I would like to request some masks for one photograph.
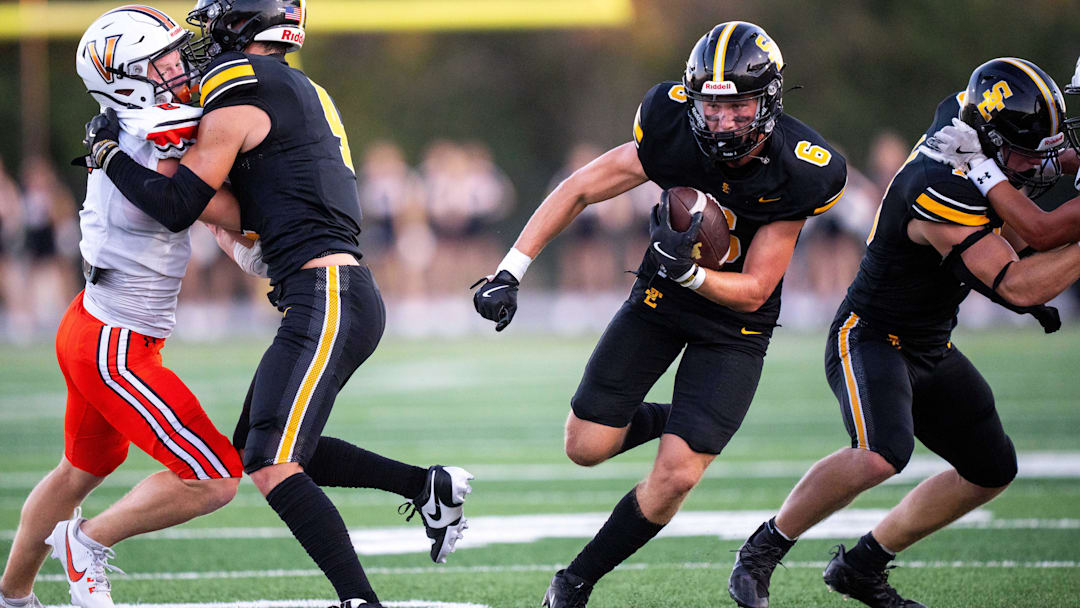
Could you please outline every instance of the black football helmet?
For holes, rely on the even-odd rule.
[[[995,160],[1013,185],[1024,190],[1033,198],[1049,190],[1062,174],[1058,157],[1067,144],[1064,131],[1065,105],[1057,84],[1037,65],[1022,59],[1004,57],[991,60],[976,68],[971,75],[960,112],[960,119],[978,131],[983,153]],[[1014,154],[1040,160],[1040,165],[1034,169],[1018,170],[1009,167],[1009,159]]]
[[[198,0],[196,7],[188,14],[187,23],[200,27],[204,38],[197,43],[199,52],[208,59],[226,51],[241,51],[249,44],[256,41],[288,44],[291,52],[299,50],[304,43],[307,12],[305,0]]]
[[[1066,133],[1073,147],[1080,151],[1080,116],[1065,119],[1065,127]],[[1080,59],[1078,59],[1070,84],[1065,87],[1065,93],[1072,95],[1080,95]]]
[[[705,155],[714,162],[729,162],[747,155],[760,143],[769,137],[782,110],[782,73],[785,64],[778,46],[759,26],[747,22],[733,21],[717,25],[696,43],[688,59],[683,81],[688,99],[689,122],[697,143]],[[711,131],[707,124],[702,103],[708,102],[727,102],[742,99],[756,99],[758,103],[755,116],[751,123],[730,131]]]

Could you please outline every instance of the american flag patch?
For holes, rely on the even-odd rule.
[[[285,8],[285,19],[293,21],[300,22],[302,18],[302,10],[300,7],[290,6]]]

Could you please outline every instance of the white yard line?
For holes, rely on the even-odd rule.
[[[550,538],[591,538],[610,516],[607,512],[471,517],[465,538],[457,543],[460,550],[502,544],[524,544]],[[761,522],[774,515],[774,511],[681,511],[660,533],[660,537],[713,537],[725,540],[742,540],[752,533]],[[419,526],[402,526],[354,529],[350,533],[355,549],[362,555],[425,553],[430,550],[430,543]],[[260,528],[175,528],[140,536],[139,540],[212,540],[290,538],[291,534],[285,526]],[[804,538],[831,539],[847,539],[859,536],[875,526],[888,512],[883,509],[846,509],[833,515],[804,534]],[[1080,519],[994,519],[990,510],[980,509],[968,514],[952,524],[951,528],[984,530],[1003,529],[1058,530],[1080,530]],[[13,539],[14,531],[0,531],[0,540]]]
[[[641,479],[648,471],[651,465],[646,462],[608,462],[593,468],[577,467],[571,464],[469,464],[463,465],[482,482],[510,482]],[[727,462],[719,460],[711,464],[704,477],[716,479],[781,478],[800,478],[814,462],[789,460],[746,462]],[[1033,479],[1080,479],[1080,452],[1064,451],[1060,452],[1027,452],[1019,454],[1019,477]],[[884,483],[897,484],[913,483],[947,469],[948,465],[938,457],[929,455],[914,456],[904,471]],[[0,489],[30,489],[45,475],[47,471],[0,472]],[[108,477],[102,485],[109,487],[131,487],[156,470],[118,472]]]

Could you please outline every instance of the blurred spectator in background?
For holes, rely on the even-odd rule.
[[[495,164],[486,145],[477,142],[461,145],[444,140],[432,143],[425,155],[421,170],[430,218],[437,240],[437,252],[427,282],[438,293],[457,291],[488,271],[487,261],[501,251],[506,244],[491,233],[490,228],[514,207],[514,190],[508,178]]]
[[[17,265],[17,256],[22,246],[23,228],[23,213],[17,185],[0,158],[0,286],[0,309],[3,323],[0,323],[0,330],[12,331],[8,328],[18,324],[12,317],[21,317],[24,322],[28,318],[28,311],[21,278]]]
[[[33,316],[32,331],[51,331],[63,313],[72,295],[77,292],[79,231],[76,219],[76,206],[72,195],[60,182],[51,162],[41,157],[31,157],[23,164],[22,173],[23,251],[25,255],[25,278],[19,283],[27,289],[28,305]]]
[[[614,198],[614,203],[603,207],[592,205],[587,207],[563,233],[560,245],[558,288],[562,291],[581,293],[616,291],[622,293],[632,285],[634,277],[622,271],[637,269],[648,241],[648,214],[653,204],[659,201],[661,189],[652,182],[646,183]],[[575,171],[601,155],[606,150],[594,144],[582,142],[571,148],[565,164],[548,184],[547,193],[552,191]]]
[[[869,152],[868,165],[869,177],[876,185],[883,195],[887,187],[906,160],[914,146],[915,141],[907,141],[894,131],[887,130],[880,133],[873,141]]]
[[[435,237],[429,225],[423,183],[418,173],[409,167],[399,146],[392,142],[380,141],[368,148],[358,177],[361,207],[363,212],[364,228],[361,237],[361,247],[369,265],[378,279],[382,291],[387,295],[405,297],[423,297],[427,289],[427,274],[436,255]]]

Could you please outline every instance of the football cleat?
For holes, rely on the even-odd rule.
[[[784,548],[768,544],[764,533],[765,523],[737,550],[735,564],[729,579],[729,595],[741,608],[769,608],[769,587],[771,575],[785,553]]]
[[[463,514],[463,502],[472,489],[468,482],[475,477],[460,467],[444,467],[440,465],[434,465],[428,469],[424,488],[418,496],[401,506],[401,514],[410,511],[405,521],[409,521],[419,511],[431,543],[430,558],[437,563],[445,563],[448,555],[454,551],[457,541],[462,538],[464,530],[468,528],[467,520]]]
[[[556,573],[544,595],[541,606],[545,608],[586,608],[588,600],[594,586],[581,578],[568,572],[564,569]]]
[[[19,599],[19,603],[15,603],[15,599],[6,597],[0,592],[0,608],[46,608],[38,599],[35,594],[31,593],[28,597]]]
[[[867,574],[857,568],[846,559],[846,551],[844,545],[836,545],[833,559],[828,564],[823,573],[824,580],[829,589],[855,599],[873,608],[926,608],[925,604],[903,598],[888,582],[889,570],[896,566],[891,566],[881,571]]]
[[[328,608],[358,608],[362,607],[369,608],[383,608],[382,604],[376,603],[371,603],[359,598],[353,598],[355,599],[346,600],[338,604],[329,606]]]
[[[73,519],[57,523],[51,535],[45,541],[52,549],[51,557],[57,559],[64,565],[69,585],[69,591],[73,604],[82,608],[114,608],[114,603],[111,594],[111,585],[106,572],[111,571],[123,572],[117,568],[108,564],[108,560],[114,558],[115,554],[112,549],[101,545],[91,546],[79,540],[75,533],[86,520],[81,517],[81,509],[76,508]]]

